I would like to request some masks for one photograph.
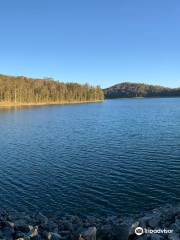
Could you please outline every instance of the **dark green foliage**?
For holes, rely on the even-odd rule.
[[[132,83],[125,83],[118,84],[111,87],[103,90],[104,92],[105,98],[109,99],[114,98],[124,98],[143,97],[180,97],[180,88],[173,89],[159,86],[148,85],[144,84]]]
[[[103,92],[99,86],[93,87],[87,84],[82,85],[75,83],[63,83],[49,79],[33,79],[25,77],[15,77],[0,75],[0,103],[6,102],[11,103],[52,103],[75,102],[92,101],[103,100],[104,97]]]

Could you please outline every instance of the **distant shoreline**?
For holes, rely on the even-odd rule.
[[[126,99],[159,99],[157,98],[164,99],[168,99],[166,98],[170,99],[175,98],[180,98],[180,96],[163,96],[165,97],[161,96],[155,96],[153,97],[124,97],[110,98],[104,98],[104,100],[111,100]]]
[[[55,102],[50,102],[34,103],[16,103],[6,102],[0,103],[0,108],[4,108],[19,107],[31,107],[40,106],[57,105],[65,105],[78,104],[95,103],[99,103],[105,101],[103,100],[94,100],[90,101],[74,101],[70,102],[72,101]]]
[[[139,83],[124,82],[124,83],[117,84],[112,86],[108,88],[103,89],[104,95],[104,97],[107,99],[120,98],[133,98],[140,97],[149,98],[168,97],[180,97],[180,88],[169,88],[161,86],[151,85]]]
[[[46,106],[63,105],[81,104],[94,103],[102,103],[107,100],[117,100],[138,99],[152,99],[163,98],[161,99],[168,98],[180,98],[179,96],[174,96],[172,97],[128,97],[110,98],[105,98],[104,100],[86,101],[72,101],[56,102],[51,102],[33,103],[19,103],[3,102],[1,103],[0,101],[0,109],[2,108],[6,108],[23,107],[31,107]]]

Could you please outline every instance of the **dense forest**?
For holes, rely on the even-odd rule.
[[[111,87],[104,89],[104,94],[105,98],[109,99],[116,98],[124,98],[143,97],[180,97],[180,88],[173,88],[175,89],[160,86],[148,85],[144,84],[132,83],[124,82],[126,83],[117,84]]]
[[[96,101],[103,100],[104,96],[103,92],[99,86],[95,87],[91,86],[87,84],[82,85],[75,83],[64,83],[50,79],[33,79],[25,77],[14,77],[10,76],[0,75],[0,104],[7,103],[19,104],[34,103],[36,104],[41,103],[60,103],[77,102]]]

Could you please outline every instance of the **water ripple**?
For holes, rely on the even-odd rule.
[[[58,211],[62,211],[104,214],[131,213],[153,208],[165,203],[176,202],[180,201],[180,109],[180,99],[175,99],[111,100],[101,104],[74,105],[64,107],[60,106],[14,110],[0,110],[0,196],[1,204],[8,208],[16,208],[20,210],[31,210],[35,209],[43,211]]]

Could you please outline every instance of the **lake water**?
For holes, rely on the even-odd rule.
[[[50,211],[64,211],[72,213],[95,214],[124,214],[133,213],[154,208],[166,203],[177,203],[180,199],[180,98],[174,99],[138,99],[108,100],[103,103],[91,104],[40,107],[16,109],[0,109],[0,202],[1,206],[9,209],[14,208],[22,211],[33,210]]]

